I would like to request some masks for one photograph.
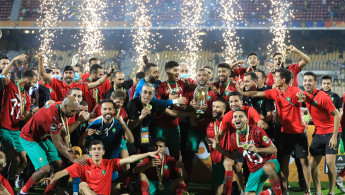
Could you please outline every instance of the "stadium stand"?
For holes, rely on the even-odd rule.
[[[12,7],[12,0],[1,0],[0,3],[0,21],[4,21],[9,19]]]

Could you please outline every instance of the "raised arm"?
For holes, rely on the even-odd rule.
[[[125,138],[128,142],[129,143],[134,143],[134,137],[131,131],[127,125],[124,121],[121,116],[117,117],[116,118],[120,123],[123,128],[124,128]]]
[[[38,53],[37,55],[38,59],[38,69],[40,76],[45,82],[50,84],[52,81],[52,77],[48,74],[47,73],[44,67],[43,62],[43,55],[42,53]]]
[[[15,61],[20,60],[18,61],[24,62],[26,61],[26,57],[28,57],[24,54],[20,55],[14,58],[3,70],[1,74],[6,77],[4,78],[3,83],[5,85],[8,85],[10,81],[10,77],[7,77],[7,76],[10,72],[13,65]]]
[[[132,155],[126,158],[120,160],[120,166],[127,164],[133,163],[145,158],[150,157],[155,158],[159,158],[155,155],[157,155],[158,151],[153,151],[155,152],[150,152],[142,154]]]
[[[242,95],[248,97],[262,98],[266,98],[266,96],[264,92],[262,91],[248,91],[246,92],[242,92]]]
[[[301,51],[296,48],[292,45],[291,44],[288,48],[288,50],[291,50],[289,51],[294,52],[300,56],[302,60],[299,63],[299,67],[301,70],[310,62],[310,58],[305,54]]]
[[[113,66],[111,66],[107,74],[106,74],[102,77],[96,81],[94,82],[89,83],[88,86],[89,89],[93,89],[96,88],[104,83],[108,78],[109,77],[112,75],[115,69],[115,67]]]

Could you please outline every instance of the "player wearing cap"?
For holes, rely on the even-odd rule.
[[[82,181],[79,186],[80,190],[80,193],[90,195],[102,194],[107,195],[111,193],[111,189],[112,173],[120,170],[122,166],[138,161],[144,158],[149,157],[156,158],[157,151],[142,154],[134,155],[128,157],[123,159],[116,158],[112,159],[103,159],[103,155],[106,153],[105,148],[101,140],[93,140],[90,144],[90,148],[89,153],[92,157],[86,161],[88,163],[84,166],[77,163],[70,166],[65,169],[54,174],[51,178],[47,178],[46,180],[48,184],[52,184],[64,176],[69,175],[73,178],[80,177]]]
[[[80,88],[84,94],[84,98],[89,94],[89,90],[96,88],[104,83],[109,76],[111,76],[112,72],[114,71],[114,67],[110,67],[108,74],[99,79],[95,82],[87,83],[75,83],[74,84],[73,79],[75,75],[74,72],[74,68],[71,66],[65,66],[63,72],[63,81],[53,78],[49,75],[46,72],[43,66],[42,54],[40,52],[37,56],[39,59],[39,70],[41,78],[51,85],[57,96],[57,101],[61,101],[65,96],[68,91],[72,88]],[[89,97],[92,98],[94,97]]]
[[[329,95],[322,91],[317,89],[316,86],[317,82],[316,81],[317,76],[312,72],[305,72],[303,79],[303,84],[305,91],[297,94],[300,101],[305,102],[312,119],[315,126],[315,130],[310,148],[311,157],[310,160],[312,176],[315,187],[318,194],[322,194],[320,180],[320,174],[319,163],[324,155],[326,159],[326,163],[328,167],[329,187],[329,194],[334,194],[336,178],[337,172],[335,162],[336,156],[338,152],[338,147],[340,140],[341,135],[340,120],[340,115],[338,111],[335,107]]]
[[[281,175],[283,191],[284,193],[288,191],[289,162],[290,156],[293,151],[296,158],[299,158],[302,166],[307,188],[306,194],[310,194],[310,180],[311,174],[308,159],[308,140],[305,131],[305,127],[303,123],[300,110],[301,104],[296,96],[300,89],[289,85],[292,77],[292,72],[286,69],[278,69],[275,74],[275,78],[274,78],[277,89],[272,89],[264,91],[253,91],[243,92],[242,95],[244,96],[270,99],[275,101],[280,120],[282,125],[279,146],[279,152],[281,168]]]
[[[213,142],[212,147],[220,152],[227,157],[231,159],[235,159],[237,155],[233,151],[239,151],[246,159],[250,173],[246,186],[245,191],[245,195],[254,194],[260,194],[262,189],[263,185],[268,178],[276,195],[282,195],[281,187],[279,178],[277,174],[278,174],[280,166],[275,156],[277,149],[267,135],[264,130],[256,126],[252,126],[248,125],[248,119],[244,110],[236,110],[233,115],[232,123],[233,123],[236,129],[236,133],[231,134],[231,142],[230,153],[226,150],[220,146],[219,142],[213,139],[209,139]]]

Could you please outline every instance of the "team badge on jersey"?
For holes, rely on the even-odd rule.
[[[332,101],[334,101],[334,97],[331,97]]]
[[[105,175],[106,174],[106,170],[103,170],[102,173],[102,175]]]
[[[290,101],[290,97],[287,97],[287,100]]]
[[[314,104],[317,105],[317,101],[315,99]]]
[[[56,132],[57,130],[57,126],[54,122],[52,125],[51,123],[50,130],[52,132]]]
[[[164,169],[167,170],[168,170],[168,165],[164,165]]]
[[[269,138],[267,136],[263,136],[263,140],[267,145],[269,142]]]
[[[208,95],[207,98],[208,101],[211,100],[211,96]]]

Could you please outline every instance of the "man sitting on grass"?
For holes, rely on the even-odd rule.
[[[45,178],[48,185],[52,183],[69,174],[73,178],[80,177],[82,182],[79,184],[80,193],[87,195],[106,194],[110,194],[111,188],[112,173],[119,170],[123,165],[133,163],[147,157],[157,158],[158,151],[135,155],[130,156],[126,158],[122,159],[114,158],[116,159],[103,159],[103,155],[105,154],[105,150],[102,141],[98,140],[93,140],[90,144],[90,151],[91,159],[87,160],[87,166],[82,166],[76,163],[70,166],[63,170],[56,173],[50,178]]]

